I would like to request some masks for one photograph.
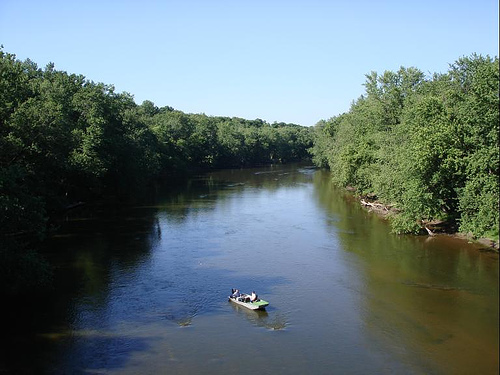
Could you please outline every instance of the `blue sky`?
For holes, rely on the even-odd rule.
[[[228,116],[311,125],[349,110],[351,102],[364,93],[365,74],[413,66],[427,73],[446,72],[450,64],[459,58],[474,53],[498,57],[498,0],[452,1],[373,1],[295,0],[169,1],[50,1],[0,0],[0,40],[5,52],[14,53],[21,60],[29,58],[42,67],[54,61],[56,69],[83,75],[90,80],[114,85],[118,92],[126,91],[132,94],[139,105],[144,100],[151,100],[158,106],[170,106],[188,113]]]

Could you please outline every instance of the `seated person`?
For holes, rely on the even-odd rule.
[[[253,291],[250,298],[250,302],[254,302],[258,300],[258,296],[256,295],[255,291]]]

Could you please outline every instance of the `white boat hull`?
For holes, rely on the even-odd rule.
[[[235,297],[229,297],[229,300],[234,303],[245,307],[252,310],[256,310],[263,309],[270,304],[266,301],[260,299],[254,302],[244,302],[241,297],[233,298]]]

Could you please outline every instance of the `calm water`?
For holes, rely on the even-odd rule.
[[[499,324],[498,255],[480,251],[476,246],[447,237],[430,238],[392,235],[387,224],[332,187],[328,172],[297,166],[215,172],[190,181],[184,188],[157,199],[155,203],[69,218],[63,230],[49,243],[47,256],[58,266],[55,292],[10,319],[8,331],[8,346],[0,371],[14,370],[19,373],[152,374],[305,374],[498,374]],[[234,286],[249,293],[253,290],[271,303],[265,312],[252,312],[229,303],[226,297]]]

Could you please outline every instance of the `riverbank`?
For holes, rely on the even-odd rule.
[[[476,238],[472,235],[458,232],[450,229],[452,227],[446,226],[446,223],[439,221],[428,221],[430,222],[421,223],[422,232],[426,231],[428,236],[436,236],[441,235],[450,236],[472,243],[476,243],[482,246],[486,247],[485,251],[490,251],[499,254],[499,239],[494,240],[490,238]],[[391,215],[397,215],[398,211],[392,206],[383,204],[375,199],[371,200],[374,197],[360,196],[355,197],[361,205],[369,211],[386,220],[390,220]],[[349,191],[353,190],[347,189]]]

